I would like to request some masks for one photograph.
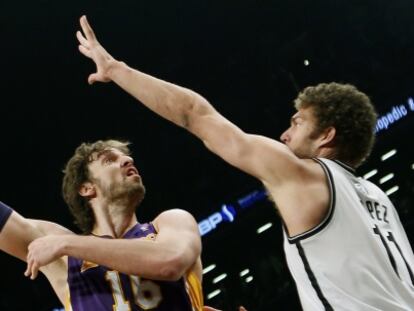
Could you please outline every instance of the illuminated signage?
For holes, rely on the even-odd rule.
[[[390,126],[408,115],[409,113],[414,112],[414,101],[410,96],[405,104],[403,104],[394,106],[386,113],[378,117],[375,130],[375,133],[377,133],[384,130],[387,130]]]
[[[220,211],[214,213],[205,219],[199,222],[198,225],[200,233],[201,237],[202,236],[215,229],[220,223],[225,222],[233,222],[235,218],[236,214],[236,212],[235,208],[231,205],[229,205],[223,204]]]
[[[237,210],[242,210],[267,197],[265,190],[258,190],[253,192],[252,192],[241,198],[237,200],[237,204],[233,205],[229,204],[223,204],[220,210],[212,214],[208,217],[200,221],[198,224],[200,235],[203,236],[208,233],[215,229],[222,223],[229,222],[233,222],[237,214]]]

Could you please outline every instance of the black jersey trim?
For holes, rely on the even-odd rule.
[[[326,311],[333,311],[333,309],[329,302],[324,295],[312,270],[310,266],[303,248],[299,241],[295,243],[298,250],[298,252],[302,261],[306,272],[310,282]]]
[[[356,173],[355,169],[348,165],[338,160],[334,160],[332,161],[336,163],[346,170],[354,174]]]
[[[328,212],[325,218],[318,225],[311,229],[303,233],[290,237],[286,234],[288,240],[290,244],[293,244],[300,240],[302,240],[314,235],[321,231],[321,230],[327,226],[332,218],[334,212],[336,199],[334,180],[333,179],[332,174],[329,169],[325,163],[319,159],[313,157],[313,160],[319,163],[323,169],[328,180],[329,193],[330,197],[329,208]],[[288,233],[286,226],[284,226],[286,233]]]

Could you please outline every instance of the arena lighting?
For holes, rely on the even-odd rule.
[[[241,271],[239,275],[241,276],[239,277],[242,277],[248,274],[250,271],[249,269],[245,269]]]
[[[379,180],[379,183],[382,184],[386,182],[394,177],[394,174],[392,173],[390,173],[386,175]]]
[[[248,276],[245,281],[247,282],[245,283],[249,283],[253,280],[253,276]]]
[[[215,284],[221,281],[227,277],[227,274],[225,273],[222,274],[213,279],[212,283]]]
[[[257,229],[257,233],[260,234],[265,231],[269,229],[271,226],[272,228],[272,223],[268,223],[262,226]]]
[[[385,192],[388,196],[394,193],[399,190],[399,186],[397,185],[395,186],[394,186],[386,191]]]
[[[205,274],[211,271],[216,268],[216,265],[214,264],[212,264],[206,267],[202,270],[202,273]]]
[[[221,293],[221,290],[217,289],[218,290],[215,290],[207,295],[207,299],[211,299]]]
[[[364,179],[368,179],[377,174],[378,172],[378,170],[376,169],[374,169],[365,174],[363,176]]]
[[[304,60],[304,65],[307,66],[311,65],[310,64],[309,60],[307,59]]]
[[[397,150],[396,149],[392,149],[381,156],[381,160],[384,161],[390,158],[396,154],[397,152]]]

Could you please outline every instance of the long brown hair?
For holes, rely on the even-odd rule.
[[[76,149],[74,154],[67,163],[63,171],[64,175],[63,179],[62,190],[63,197],[75,219],[75,224],[81,229],[83,233],[88,234],[92,231],[95,221],[93,213],[88,200],[80,195],[79,192],[80,188],[84,182],[90,181],[89,169],[88,166],[92,160],[92,155],[111,148],[117,149],[125,154],[129,155],[130,151],[128,147],[130,143],[126,141],[112,140],[100,140],[93,143],[83,143]]]

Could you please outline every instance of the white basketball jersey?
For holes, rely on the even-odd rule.
[[[330,207],[326,218],[315,228],[297,236],[289,237],[284,231],[284,247],[289,268],[296,284],[303,309],[307,311],[334,310],[361,311],[403,311],[414,310],[414,257],[412,249],[394,206],[382,190],[370,182],[354,175],[353,170],[340,162],[323,159],[314,159],[320,163],[326,174],[330,189]]]

